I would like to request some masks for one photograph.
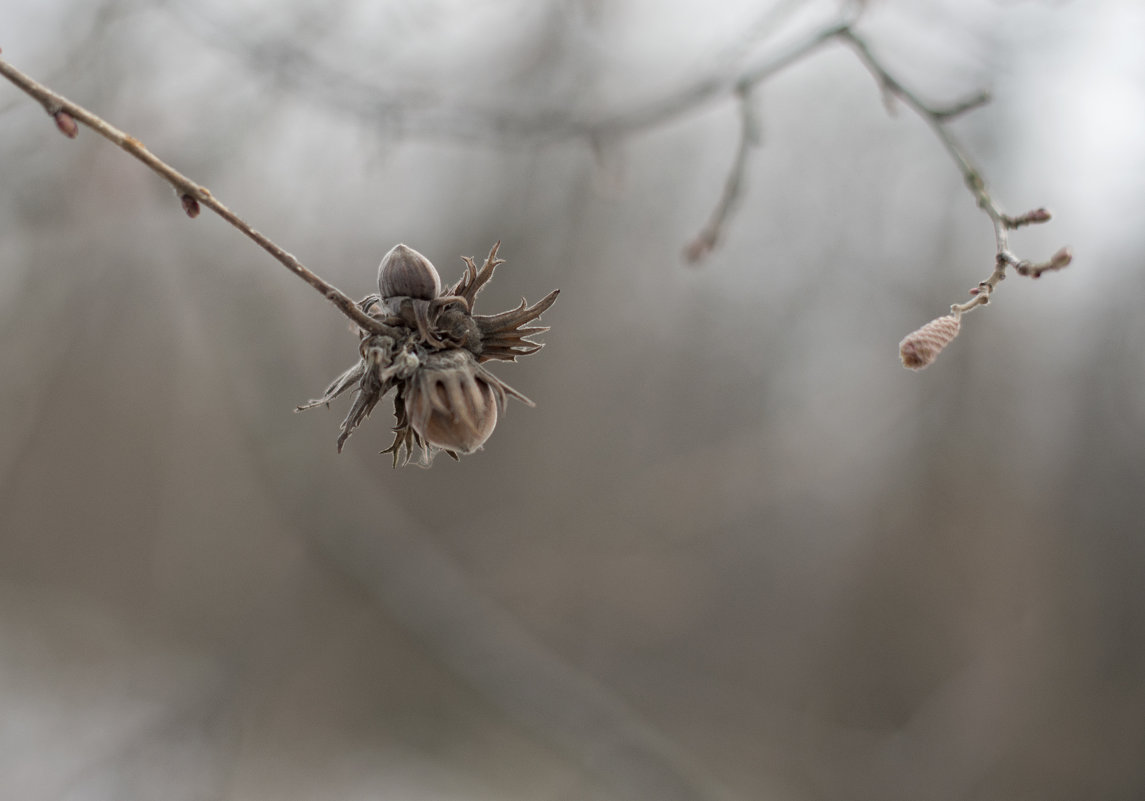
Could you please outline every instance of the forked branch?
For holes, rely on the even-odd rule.
[[[988,303],[998,283],[1005,278],[1006,269],[1011,266],[1021,275],[1038,278],[1043,272],[1062,269],[1072,261],[1072,253],[1068,247],[1060,248],[1047,262],[1035,263],[1018,258],[1009,247],[1008,231],[1027,225],[1048,222],[1052,217],[1048,210],[1040,208],[1015,217],[1006,214],[991,194],[980,170],[947,128],[946,123],[955,117],[980,106],[989,100],[989,94],[982,93],[948,108],[935,108],[924,102],[892,75],[873,54],[868,44],[849,27],[839,31],[838,37],[852,48],[888,98],[900,100],[925,121],[939,140],[963,176],[964,182],[979,206],[991,221],[994,230],[996,249],[995,264],[991,275],[971,290],[972,300],[952,306],[952,313],[958,314]]]
[[[996,248],[996,266],[994,272],[972,291],[974,298],[960,309],[965,311],[988,302],[990,294],[1004,275],[1005,269],[1012,266],[1022,275],[1040,276],[1044,271],[1060,269],[1068,264],[1070,255],[1067,248],[1060,249],[1048,262],[1037,264],[1019,259],[1009,248],[1008,231],[1022,226],[1050,221],[1050,213],[1042,208],[1014,217],[1007,215],[990,193],[979,169],[947,128],[948,122],[989,102],[990,94],[983,92],[947,107],[935,107],[925,102],[888,71],[873,53],[866,41],[856,33],[850,22],[840,22],[818,30],[771,61],[746,70],[734,81],[734,91],[739,102],[741,121],[739,143],[722,192],[710,220],[684,251],[686,260],[695,263],[712,251],[719,241],[724,225],[742,192],[750,147],[758,137],[749,102],[752,89],[784,68],[816,52],[825,42],[837,40],[849,46],[878,83],[889,106],[897,101],[902,102],[926,122],[956,165],[976,202],[990,220],[994,229]]]

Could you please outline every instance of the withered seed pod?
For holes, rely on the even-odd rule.
[[[379,267],[378,292],[359,301],[360,308],[379,322],[385,333],[359,331],[359,361],[333,381],[320,398],[298,407],[297,411],[326,404],[352,388],[356,399],[342,424],[337,443],[339,451],[352,432],[362,423],[382,397],[394,388],[395,438],[386,452],[393,453],[394,463],[408,463],[416,451],[427,465],[440,450],[455,458],[480,449],[492,433],[511,395],[532,406],[531,400],[502,382],[482,365],[489,360],[515,361],[518,356],[533,354],[543,346],[527,337],[549,330],[541,326],[527,327],[555,302],[559,291],[554,291],[530,308],[524,300],[518,308],[494,315],[473,315],[475,299],[502,260],[497,259],[497,242],[481,268],[465,257],[466,271],[455,285],[443,290],[436,269],[422,254],[402,244],[387,252]]]
[[[430,354],[409,383],[406,400],[407,413],[413,430],[429,445],[460,454],[469,454],[478,449],[491,435],[497,423],[499,410],[504,407],[506,396],[498,381],[489,381],[487,371],[480,367],[470,352],[459,348]]]

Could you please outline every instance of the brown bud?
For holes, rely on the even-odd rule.
[[[199,202],[196,198],[189,194],[183,194],[181,197],[181,204],[188,217],[195,218],[199,215],[201,210]]]
[[[406,407],[413,430],[428,444],[459,454],[467,454],[479,449],[492,433],[497,423],[499,406],[504,403],[504,392],[477,363],[468,351],[454,349],[431,354],[408,385]]]
[[[402,244],[398,244],[384,256],[379,266],[378,283],[380,293],[383,298],[404,297],[425,300],[432,300],[440,294],[441,286],[440,278],[435,268],[422,254]]]
[[[913,370],[923,369],[933,362],[939,354],[958,334],[960,327],[960,314],[951,314],[933,320],[904,338],[900,343],[900,357],[904,366]]]
[[[58,130],[67,137],[73,139],[77,137],[79,129],[76,120],[67,111],[61,110],[53,114]]]

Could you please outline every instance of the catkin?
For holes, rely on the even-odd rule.
[[[956,337],[960,329],[960,314],[950,314],[933,320],[910,334],[900,342],[900,357],[904,366],[913,370],[920,370],[931,364],[942,350]]]

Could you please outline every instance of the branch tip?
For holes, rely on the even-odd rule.
[[[1009,229],[1015,229],[1027,225],[1044,223],[1052,220],[1052,215],[1048,210],[1043,207],[1025,213],[1016,217],[1003,216],[1003,223]]]
[[[709,230],[705,229],[691,242],[683,249],[683,256],[687,263],[691,265],[696,265],[712,252],[717,244],[715,235]]]
[[[1054,253],[1048,261],[1036,264],[1024,261],[1017,265],[1016,270],[1020,275],[1038,278],[1044,273],[1063,269],[1072,263],[1073,256],[1071,247],[1065,246]]]

